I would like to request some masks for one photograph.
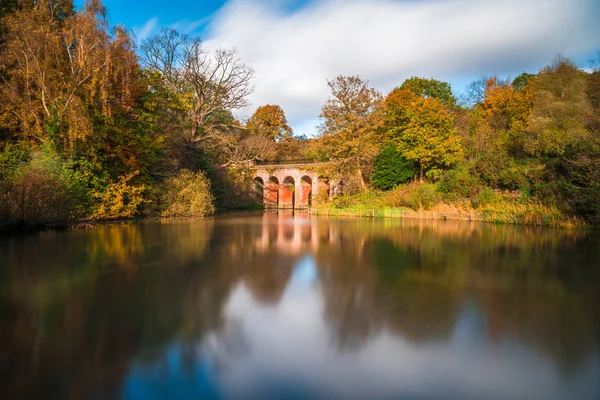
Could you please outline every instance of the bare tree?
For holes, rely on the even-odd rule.
[[[143,65],[148,69],[161,74],[171,90],[188,95],[190,99],[189,126],[188,139],[193,143],[203,142],[204,147],[218,146],[226,140],[221,136],[231,134],[232,123],[229,119],[220,118],[223,112],[247,107],[247,97],[253,92],[252,79],[255,72],[240,60],[235,50],[218,49],[213,52],[205,50],[200,39],[187,37],[171,29],[162,29],[158,35],[143,42],[141,47]]]
[[[466,88],[464,93],[460,97],[460,101],[462,105],[471,108],[477,104],[483,102],[485,99],[486,82],[488,81],[488,77],[483,76],[478,79],[468,84]]]
[[[184,51],[187,44],[190,40],[188,36],[180,33],[173,29],[163,28],[158,35],[148,39],[143,40],[141,47],[141,56],[140,60],[143,67],[161,74],[166,82],[170,90],[175,90],[178,82],[178,67],[181,66],[184,56]]]

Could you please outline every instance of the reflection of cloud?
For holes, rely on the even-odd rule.
[[[298,264],[294,270],[292,277],[292,282],[293,286],[312,284],[316,283],[317,277],[317,272],[314,260],[310,257],[304,257]]]
[[[594,380],[565,382],[560,370],[551,360],[516,341],[506,340],[492,345],[486,341],[482,316],[473,304],[467,303],[458,317],[455,329],[445,340],[416,344],[385,330],[369,337],[362,347],[352,352],[339,352],[337,347],[331,345],[328,322],[322,318],[324,306],[319,287],[305,285],[315,267],[313,260],[307,257],[299,262],[285,293],[277,307],[265,307],[255,301],[243,285],[234,290],[224,311],[225,325],[232,321],[243,326],[244,340],[248,350],[242,357],[230,359],[231,352],[213,348],[213,353],[218,360],[230,362],[225,373],[216,377],[226,397],[245,398],[252,394],[258,397],[269,395],[275,386],[285,394],[291,396],[326,398],[394,398],[400,396],[410,396],[432,398],[509,398],[552,399],[565,398],[574,393],[586,393],[584,385]],[[593,358],[581,373],[588,374],[600,371],[599,359]],[[469,343],[469,339],[475,339],[478,343],[476,351]]]

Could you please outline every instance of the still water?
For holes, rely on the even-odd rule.
[[[305,215],[270,214],[196,221],[149,222],[0,238],[0,398],[126,399],[600,399],[600,238],[596,235],[528,227],[502,226],[451,221],[344,219],[312,218]]]

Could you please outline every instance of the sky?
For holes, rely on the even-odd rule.
[[[202,39],[207,49],[235,48],[244,62],[255,70],[254,89],[248,109],[236,111],[237,118],[248,118],[259,105],[279,104],[283,109],[296,135],[315,136],[320,108],[330,95],[326,81],[340,75],[359,75],[384,95],[411,76],[430,77],[449,82],[456,94],[460,94],[468,83],[482,76],[514,77],[524,71],[534,73],[561,53],[584,69],[590,59],[598,59],[600,44],[600,0],[261,0],[169,0],[104,0],[112,25],[123,24],[134,32],[138,43],[158,32],[161,27],[170,27]]]

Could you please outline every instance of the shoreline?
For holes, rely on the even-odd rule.
[[[475,222],[480,222],[503,225],[539,226],[571,230],[582,230],[597,231],[600,227],[572,217],[549,215],[523,215],[512,213],[502,213],[491,210],[485,210],[479,211],[454,208],[449,210],[415,210],[404,208],[359,206],[340,208],[323,205],[300,210],[292,209],[261,209],[217,210],[213,215],[204,217],[168,217],[152,216],[107,220],[83,220],[62,224],[56,224],[21,226],[0,226],[0,237],[52,231],[58,232],[63,231],[93,228],[104,226],[145,223],[143,222],[166,220],[186,220],[231,219],[263,215],[267,213],[280,213],[284,212],[294,214],[299,212],[317,217],[374,218],[409,219]]]
[[[359,206],[339,208],[327,206],[320,206],[309,209],[309,214],[319,216],[344,217],[371,218],[413,219],[434,220],[452,220],[470,222],[482,222],[503,225],[540,226],[572,230],[593,230],[599,228],[574,217],[569,217],[529,213],[504,213],[488,209],[479,211],[459,209],[455,207],[448,210],[415,210],[403,208],[383,207],[377,208],[373,207]]]

